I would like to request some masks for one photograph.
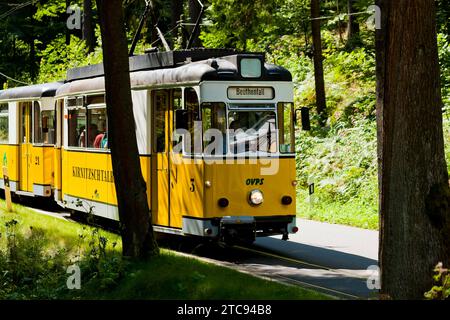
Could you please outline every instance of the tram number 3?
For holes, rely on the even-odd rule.
[[[35,158],[35,165],[39,165],[40,163],[40,159],[37,155]]]

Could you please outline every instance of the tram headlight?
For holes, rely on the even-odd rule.
[[[260,190],[256,189],[254,190],[252,190],[249,194],[249,203],[253,205],[259,205],[263,203],[264,199],[263,193]]]

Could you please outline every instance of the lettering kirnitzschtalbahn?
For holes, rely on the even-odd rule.
[[[109,171],[98,169],[84,168],[78,167],[73,167],[73,177],[75,177],[85,179],[114,183],[113,172]]]

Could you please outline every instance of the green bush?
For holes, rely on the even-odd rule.
[[[298,212],[301,216],[336,223],[344,223],[374,229],[378,227],[377,205],[378,207],[377,168],[376,121],[361,118],[354,120],[353,127],[347,127],[342,121],[328,128],[312,134],[299,131],[297,135],[297,178],[299,182],[299,203]],[[315,184],[314,203],[308,201],[308,186],[311,182]]]
[[[128,265],[117,250],[114,250],[116,243],[109,245],[108,238],[103,236],[98,228],[92,230],[90,234],[80,234],[78,246],[71,247],[61,246],[52,244],[45,231],[41,229],[30,227],[27,233],[20,232],[18,221],[13,219],[6,222],[0,234],[0,299],[58,299],[63,297],[76,298],[81,298],[82,291],[68,289],[66,282],[68,278],[67,268],[75,263],[80,267],[83,283],[83,288],[95,288],[96,292],[101,292],[113,288],[123,276]]]
[[[439,34],[438,37],[439,53],[439,57],[441,73],[441,85],[442,93],[444,108],[446,109],[450,109],[450,41],[449,36],[443,34]]]
[[[85,46],[85,42],[73,36],[72,37],[70,44],[66,46],[65,38],[61,37],[54,40],[40,53],[41,58],[40,65],[40,71],[38,79],[38,83],[42,83],[63,80],[66,78],[66,73],[68,69],[93,64],[100,63],[102,60],[102,51],[101,47],[97,47],[95,51],[89,54]]]
[[[429,291],[424,294],[424,297],[429,300],[446,300],[450,298],[450,274],[448,269],[443,268],[443,264],[441,262],[436,265],[434,271],[435,275],[433,276],[433,280],[435,284]]]
[[[55,299],[64,287],[65,283],[65,272],[68,261],[67,253],[64,248],[59,248],[55,246],[51,246],[43,230],[30,227],[27,233],[23,234],[17,231],[18,221],[13,219],[5,223],[4,233],[0,235],[0,284],[0,299]]]

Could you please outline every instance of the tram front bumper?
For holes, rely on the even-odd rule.
[[[222,242],[230,243],[243,242],[253,242],[258,237],[281,235],[285,238],[290,233],[296,233],[298,229],[296,226],[296,220],[295,216],[271,216],[267,217],[253,216],[224,216],[226,217],[207,219],[199,219],[183,217],[183,233],[186,234],[216,239]]]

